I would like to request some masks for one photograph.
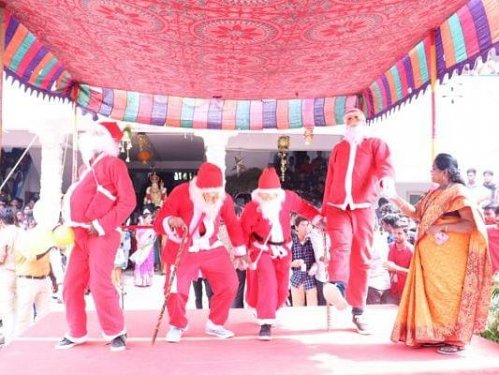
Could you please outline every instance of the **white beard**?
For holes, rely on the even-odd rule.
[[[105,129],[103,133],[94,131],[82,133],[79,138],[79,145],[80,151],[82,158],[86,165],[90,165],[90,160],[96,155],[100,153],[104,153],[104,154],[117,157],[119,154],[119,146],[109,134]]]
[[[281,189],[275,199],[269,201],[265,201],[260,198],[258,194],[258,189],[252,192],[252,199],[258,203],[260,211],[262,214],[263,218],[267,219],[272,225],[270,238],[274,242],[282,242],[284,239],[282,228],[280,221],[280,214],[283,203],[285,199],[285,191]]]
[[[220,212],[222,206],[225,199],[225,192],[223,187],[220,187],[220,197],[215,203],[211,204],[206,202],[202,196],[203,190],[199,188],[196,184],[196,176],[189,184],[189,192],[190,198],[193,203],[195,212],[197,210],[205,214],[210,221],[214,221],[217,217]]]
[[[359,144],[366,136],[366,129],[365,125],[361,124],[360,124],[356,126],[347,126],[346,129],[345,136],[345,140],[351,144]]]

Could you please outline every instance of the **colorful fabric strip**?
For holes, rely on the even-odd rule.
[[[434,31],[436,52],[437,79],[441,80],[448,74],[461,71],[468,64],[473,66],[477,58],[486,58],[491,49],[499,50],[499,8],[496,0],[472,0],[451,16],[438,28]],[[414,47],[411,51],[368,87],[361,95],[369,120],[379,116],[395,108],[428,87],[430,80],[430,56],[431,36],[428,36]]]
[[[27,87],[43,94],[53,97],[57,97],[70,98],[72,87],[74,83],[69,73],[48,49],[31,33],[9,12],[5,10],[5,19],[6,29],[5,36],[4,65],[6,73],[14,78]]]
[[[106,88],[102,89],[91,87],[87,85],[80,85],[77,97],[77,104],[88,111],[118,120],[157,125],[199,129],[242,130],[285,129],[318,126],[330,126],[342,122],[342,118],[346,108],[355,106],[359,104],[357,96],[326,98],[281,100],[232,100],[183,98],[171,96],[163,96],[130,92]]]

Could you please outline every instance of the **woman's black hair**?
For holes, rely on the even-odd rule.
[[[448,177],[450,182],[457,183],[461,183],[459,184],[466,185],[460,174],[457,161],[454,157],[449,154],[441,153],[436,156],[434,160],[434,164],[438,170],[447,172]]]

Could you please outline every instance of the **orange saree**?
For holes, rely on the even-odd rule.
[[[466,188],[459,184],[453,184],[446,189],[432,191],[426,194],[416,206],[416,216],[419,220],[418,233],[414,253],[391,338],[394,342],[403,341],[409,346],[418,346],[422,344],[441,342],[461,346],[469,343],[473,334],[483,331],[485,327],[490,299],[491,267],[488,251],[485,226],[477,210],[467,196]],[[447,241],[442,244],[437,243],[434,236],[428,233],[428,229],[435,224],[447,224],[460,220],[457,211],[468,206],[473,213],[475,228],[471,233],[449,232]]]

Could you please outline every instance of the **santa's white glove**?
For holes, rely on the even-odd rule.
[[[397,196],[397,192],[396,192],[394,180],[390,177],[385,177],[381,179],[380,184],[380,190],[382,197],[389,199],[394,198]]]
[[[233,262],[235,270],[236,269],[238,269],[242,271],[248,269],[246,268],[250,267],[251,261],[248,255],[245,255],[241,256],[235,256]]]

